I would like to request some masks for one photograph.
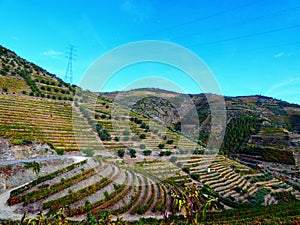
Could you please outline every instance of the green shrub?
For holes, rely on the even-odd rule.
[[[143,153],[146,157],[147,156],[151,155],[152,151],[150,150],[147,150],[143,151]]]
[[[94,151],[90,149],[87,149],[83,150],[83,153],[88,157],[93,157],[94,153]]]
[[[168,156],[169,156],[173,153],[169,150],[167,150],[166,152],[165,150],[165,155]]]
[[[123,130],[123,135],[127,135],[125,136],[130,135],[130,131],[126,130],[124,132]]]
[[[63,155],[64,154],[64,150],[62,149],[57,149],[56,151],[58,155]]]
[[[120,142],[120,138],[117,136],[115,136],[114,140],[118,142],[119,140]]]
[[[169,140],[168,139],[166,143],[169,144],[173,144],[174,140],[170,139]]]
[[[176,156],[172,156],[169,161],[173,163],[175,163],[176,162],[178,158]]]
[[[126,135],[124,138],[123,136],[123,141],[128,141],[129,139],[128,135],[127,137]]]
[[[129,156],[130,154],[131,158],[135,158],[136,156],[136,150],[132,149],[129,150]]]
[[[177,162],[176,165],[181,168],[182,167],[182,163],[181,162]]]
[[[186,166],[181,169],[184,171],[184,172],[189,174],[190,172],[190,168]]]
[[[202,154],[200,155],[204,154],[205,151],[203,150],[195,149],[193,152],[193,154]]]
[[[241,186],[237,186],[233,189],[239,193],[242,191],[242,187]]]
[[[125,154],[125,150],[123,149],[119,149],[117,152],[118,156],[121,158],[123,158]]]
[[[162,143],[160,143],[158,146],[159,149],[162,149],[166,146]]]
[[[200,179],[200,174],[196,173],[193,173],[190,175],[192,179],[199,181]]]
[[[141,139],[146,139],[146,134],[140,134],[139,137]]]
[[[15,139],[11,141],[12,144],[17,145],[22,145],[23,144],[23,140],[21,139]]]
[[[33,170],[38,176],[39,171],[40,173],[41,166],[40,164],[34,161],[35,162],[27,162],[23,163],[26,165],[24,167],[27,169],[31,169],[29,168],[33,169]]]

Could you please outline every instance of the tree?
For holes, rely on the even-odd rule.
[[[191,176],[192,179],[199,181],[200,177],[200,174],[196,173],[192,173]]]
[[[162,143],[160,143],[158,146],[159,149],[162,149],[166,146]]]
[[[167,141],[167,144],[173,144],[174,140],[170,139]]]
[[[159,156],[165,156],[165,151],[161,151],[159,154]]]
[[[118,142],[119,140],[120,142],[120,138],[117,136],[115,136],[114,140]]]
[[[167,150],[165,153],[166,156],[169,156],[173,153],[169,150]]]
[[[142,122],[142,125],[141,123],[140,128],[145,129],[147,125],[146,123]]]
[[[146,135],[144,134],[140,134],[139,138],[142,139],[146,139]]]
[[[193,154],[204,154],[205,151],[203,150],[195,149],[193,152]]]
[[[190,173],[190,168],[186,166],[182,168],[183,171],[187,173]]]
[[[123,158],[125,153],[125,150],[123,149],[119,149],[117,152],[118,156],[121,158]]]
[[[136,150],[132,149],[131,150],[130,148],[129,153],[131,157],[131,158],[135,158],[136,156]]]
[[[177,161],[177,157],[176,156],[172,156],[169,161],[173,163],[175,163]]]
[[[152,151],[150,150],[147,150],[143,151],[143,153],[146,157],[147,156],[151,155]]]
[[[145,149],[146,147],[146,145],[144,144],[140,144],[140,149]]]

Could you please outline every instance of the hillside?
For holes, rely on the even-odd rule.
[[[275,153],[278,149],[290,152],[292,158],[298,159],[300,141],[299,125],[300,105],[292,104],[283,101],[263,96],[245,96],[243,97],[225,97],[227,116],[227,128],[223,145],[221,151],[227,154],[231,154],[242,153],[246,147],[258,147],[262,146],[272,148]],[[116,101],[122,102],[126,105],[131,107],[133,111],[145,115],[157,121],[161,121],[180,133],[180,125],[183,119],[186,123],[195,124],[198,119],[201,124],[199,142],[205,144],[208,138],[210,130],[210,113],[209,104],[207,100],[211,95],[197,94],[199,95],[188,95],[193,102],[197,110],[199,116],[191,121],[179,116],[178,109],[185,111],[184,116],[190,120],[189,108],[184,109],[186,98],[184,94],[166,92],[164,96],[163,91],[147,89],[149,90],[134,90],[122,93],[114,93],[104,94],[104,96],[112,100],[117,96],[127,96]],[[277,162],[281,157],[268,158],[261,156],[262,160]],[[287,159],[286,164],[295,164],[294,160]],[[247,151],[248,155],[252,151]]]
[[[225,97],[227,112],[227,128],[224,141],[218,155],[212,155],[204,151],[210,131],[210,111],[207,99],[214,95],[187,95],[151,88],[112,93],[92,93],[74,85],[70,85],[39,67],[19,57],[11,51],[0,47],[0,78],[2,91],[0,95],[0,137],[6,152],[2,151],[5,161],[0,162],[0,219],[21,219],[25,211],[32,217],[40,212],[51,215],[66,207],[64,215],[75,221],[84,219],[88,213],[98,214],[109,209],[112,215],[120,215],[127,220],[135,220],[141,217],[152,217],[159,220],[169,213],[180,214],[180,210],[174,208],[173,204],[176,196],[187,201],[189,195],[184,187],[193,187],[208,191],[209,195],[201,195],[201,202],[209,201],[214,197],[218,198],[216,204],[211,206],[211,210],[218,208],[226,214],[227,209],[260,207],[289,202],[296,205],[300,198],[299,149],[299,124],[300,106],[263,96]],[[200,136],[195,138],[195,119],[200,121]],[[198,114],[196,118],[192,116],[191,101]],[[181,125],[183,120],[189,131],[184,132]],[[216,214],[216,219],[223,215]],[[291,217],[295,216],[291,210]],[[259,213],[253,210],[260,217]]]

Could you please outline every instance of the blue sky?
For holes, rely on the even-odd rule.
[[[64,78],[67,65],[66,53],[68,44],[76,46],[76,60],[73,64],[74,78],[74,83],[79,84],[86,71],[96,59],[114,48],[134,41],[151,40],[169,41],[187,48],[197,54],[212,71],[223,93],[230,96],[258,94],[266,95],[300,104],[300,2],[296,0],[238,0],[213,0],[209,1],[197,0],[146,0],[76,1],[0,0],[0,44],[14,51],[22,57],[41,66],[59,77]],[[126,67],[118,72],[105,84],[104,91],[111,91],[124,89],[133,82],[145,77],[153,76],[165,78],[175,83],[186,92],[197,93],[201,91],[187,75],[175,68],[157,63],[145,63]],[[161,87],[159,82],[148,85]]]

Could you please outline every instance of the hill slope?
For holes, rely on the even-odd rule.
[[[204,154],[204,150],[210,131],[211,114],[207,99],[213,95],[186,95],[155,89],[136,90],[123,93],[92,93],[66,83],[33,64],[22,59],[9,50],[0,47],[0,76],[2,92],[0,96],[0,136],[10,140],[11,145],[25,145],[31,141],[46,142],[59,153],[89,150],[106,157],[81,157],[73,163],[73,157],[51,160],[43,159],[39,162],[13,163],[0,165],[0,217],[5,214],[7,218],[21,218],[24,212],[36,213],[40,211],[50,213],[68,205],[65,215],[77,220],[84,217],[88,212],[97,213],[110,209],[113,214],[121,214],[128,219],[138,218],[135,216],[152,216],[162,218],[165,213],[172,211],[173,193],[185,199],[184,187],[195,185],[200,188],[205,185],[219,200],[219,209],[227,209],[294,201],[300,198],[298,154],[299,156],[299,106],[263,96],[225,97],[227,110],[227,128],[221,152],[229,156]],[[200,136],[195,140],[193,136],[196,120],[200,121]],[[182,120],[189,126],[191,133],[183,133],[181,126]],[[193,108],[187,103],[191,100],[198,114],[197,118],[191,117]],[[59,167],[48,168],[52,164]],[[239,162],[243,162],[251,166],[244,165]]]

